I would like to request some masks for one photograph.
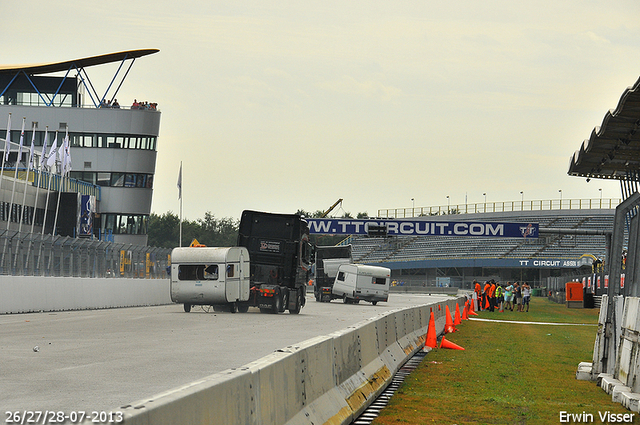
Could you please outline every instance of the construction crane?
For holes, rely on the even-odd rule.
[[[337,205],[341,204],[341,203],[343,200],[344,199],[340,198],[327,210],[319,217],[321,218],[325,218]]]

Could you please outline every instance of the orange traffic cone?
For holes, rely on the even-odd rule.
[[[454,326],[449,307],[447,304],[445,307],[445,321],[446,319],[445,328],[445,333],[451,333],[457,331],[457,330]]]
[[[426,336],[425,345],[422,351],[429,351],[432,349],[437,347],[437,337],[436,333],[434,315],[431,311],[430,319]]]
[[[462,315],[461,319],[464,320],[469,320],[468,313],[468,303],[466,303],[463,309]]]
[[[468,315],[472,315],[476,316],[479,315],[475,312],[475,308],[473,300],[470,304],[470,309],[468,311]]]
[[[459,350],[465,350],[464,348],[456,344],[446,340],[444,336],[443,336],[440,344],[440,348],[452,349]]]
[[[454,319],[454,323],[453,321],[454,326],[460,325],[462,323],[461,320],[460,312],[458,303],[456,303],[455,314]]]

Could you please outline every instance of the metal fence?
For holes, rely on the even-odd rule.
[[[27,233],[10,230],[0,234],[0,274],[5,275],[77,277],[166,278],[171,249],[142,246],[89,239]]]
[[[597,199],[571,199],[537,200],[474,203],[468,204],[451,204],[440,206],[385,209],[378,209],[378,217],[385,218],[402,218],[462,214],[492,213],[501,212],[535,211],[556,210],[606,209],[615,209],[623,200],[619,198],[604,199],[599,198]]]

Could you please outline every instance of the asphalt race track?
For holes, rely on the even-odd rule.
[[[365,302],[348,306],[337,300],[330,303],[318,303],[308,294],[306,305],[299,315],[281,314],[260,314],[256,308],[247,313],[213,312],[194,307],[190,313],[184,313],[182,305],[6,315],[0,316],[0,408],[6,419],[6,411],[113,411],[117,408],[218,372],[247,364],[277,350],[320,335],[325,335],[391,310],[437,302],[446,296],[415,294],[391,294],[389,302],[375,306]]]

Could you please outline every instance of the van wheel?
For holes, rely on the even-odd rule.
[[[184,307],[184,311],[187,313],[189,313],[191,310],[191,305],[186,303],[182,306]]]
[[[372,301],[372,305],[375,306],[377,305],[378,301]]]

